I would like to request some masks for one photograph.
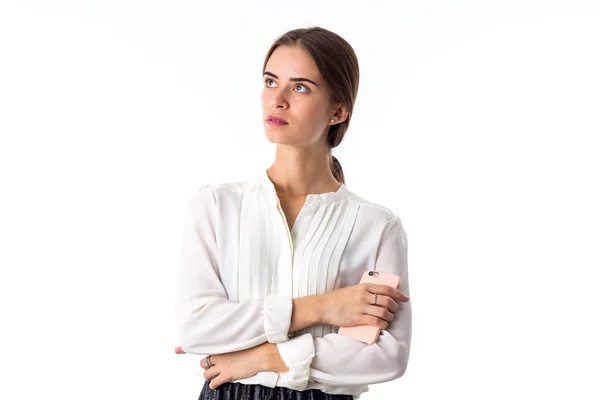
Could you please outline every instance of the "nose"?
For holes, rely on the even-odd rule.
[[[284,94],[280,91],[276,91],[274,95],[272,97],[270,101],[270,105],[274,107],[287,107],[287,102],[283,95]]]

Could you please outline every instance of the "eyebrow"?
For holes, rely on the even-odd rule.
[[[317,84],[313,81],[307,78],[297,77],[293,77],[289,79],[290,81],[299,82],[305,81],[309,82],[318,87],[319,85]],[[266,71],[262,74],[264,75],[268,75],[273,77],[277,79],[279,79],[277,75],[274,74],[267,71]]]

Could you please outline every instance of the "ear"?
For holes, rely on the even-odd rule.
[[[343,104],[339,103],[335,109],[335,111],[332,117],[336,121],[332,122],[330,121],[331,124],[338,124],[343,122],[348,118],[349,114],[348,110],[347,109]]]

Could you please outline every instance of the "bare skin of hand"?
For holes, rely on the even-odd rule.
[[[324,300],[323,315],[323,322],[335,326],[374,325],[386,330],[389,322],[393,319],[395,313],[399,308],[398,302],[406,302],[410,299],[400,291],[389,286],[369,283],[361,283],[356,285],[348,286],[340,288],[322,295]],[[377,294],[377,304],[373,306],[373,294]]]
[[[214,390],[223,384],[232,381],[251,377],[262,371],[268,370],[269,371],[284,372],[289,370],[281,358],[277,346],[273,343],[266,342],[258,346],[234,352],[221,354],[211,355],[210,358],[213,367],[206,367],[206,357],[200,360],[200,366],[205,370],[204,375],[205,380],[210,381],[209,388]],[[187,354],[179,345],[174,350],[176,354]]]

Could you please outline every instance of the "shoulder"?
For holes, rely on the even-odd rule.
[[[362,219],[364,223],[362,225],[362,233],[368,235],[374,235],[379,238],[380,242],[389,242],[393,243],[400,248],[406,247],[408,241],[406,231],[402,220],[399,214],[394,209],[395,207],[382,204],[377,202],[371,201],[359,196],[355,196],[354,200],[362,205]]]
[[[394,219],[400,219],[397,213],[389,206],[376,202],[367,199],[352,192],[352,196],[348,199],[360,207],[361,213],[365,217],[369,219],[374,221],[378,221],[389,222]]]
[[[255,190],[261,187],[258,179],[252,177],[250,178],[218,182],[212,182],[200,184],[195,190],[191,197],[200,198],[212,198],[216,201],[223,196],[240,196],[247,192]]]
[[[221,182],[208,182],[199,184],[191,193],[188,198],[187,209],[188,214],[193,214],[197,219],[208,218],[213,218],[217,215],[233,209],[239,208],[239,204],[245,193],[257,185],[250,179]]]

